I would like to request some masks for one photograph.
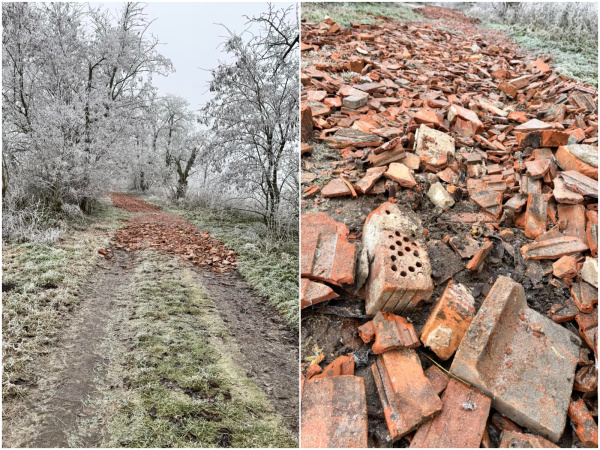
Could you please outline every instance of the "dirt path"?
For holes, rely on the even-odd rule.
[[[297,374],[298,336],[265,300],[257,297],[235,269],[236,262],[234,254],[206,232],[202,232],[180,217],[160,212],[158,208],[129,196],[118,195],[113,198],[115,205],[137,213],[126,226],[120,229],[112,240],[114,249],[108,251],[107,259],[100,260],[80,298],[81,302],[57,344],[39,364],[44,367],[46,375],[19,406],[19,410],[4,431],[3,446],[34,447],[99,447],[106,442],[106,431],[99,411],[95,405],[102,405],[100,398],[107,387],[108,356],[105,352],[109,340],[119,336],[119,325],[110,317],[116,315],[115,299],[123,298],[131,281],[131,269],[139,264],[139,254],[132,249],[152,247],[180,255],[197,266],[194,277],[216,305],[218,312],[239,349],[236,362],[246,376],[259,386],[277,414],[283,418],[283,422],[295,436],[298,430],[298,379]]]

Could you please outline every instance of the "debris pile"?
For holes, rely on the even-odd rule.
[[[455,11],[451,20],[405,24],[393,20],[341,29],[331,18],[319,24],[303,23],[302,30],[302,203],[302,351],[303,355],[302,446],[411,447],[597,447],[597,368],[598,138],[597,89],[554,73],[549,58],[531,59],[500,33],[479,28]],[[443,18],[443,8],[425,7],[424,13]],[[346,382],[356,386],[341,395]]]
[[[135,212],[148,212],[150,213],[135,216],[116,232],[111,244],[116,248],[131,251],[148,247],[170,253],[179,255],[196,266],[205,267],[219,273],[224,273],[237,268],[237,258],[234,252],[226,247],[221,241],[210,236],[208,232],[198,230],[196,227],[178,215],[163,213],[152,213],[158,208],[132,196],[124,194],[112,194],[113,201],[116,206]]]

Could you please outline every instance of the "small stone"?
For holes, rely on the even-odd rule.
[[[583,265],[581,272],[582,279],[592,285],[598,288],[598,263],[597,259],[587,257]]]
[[[446,210],[450,208],[454,205],[455,201],[452,197],[440,182],[431,185],[427,195],[434,204]]]

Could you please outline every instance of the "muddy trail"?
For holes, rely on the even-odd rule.
[[[318,381],[326,375],[354,375],[364,381],[365,397],[355,392],[337,403],[347,401],[356,421],[363,404],[367,419],[353,424],[356,430],[345,444],[381,447],[459,447],[538,446],[535,435],[543,435],[562,447],[593,441],[593,425],[583,434],[582,417],[593,418],[597,413],[595,355],[597,351],[597,290],[593,267],[597,265],[597,90],[553,72],[550,58],[534,59],[501,32],[484,28],[464,14],[431,5],[417,10],[431,21],[404,23],[390,19],[382,23],[342,28],[332,20],[302,24],[302,185],[302,290],[301,355],[305,379]],[[576,344],[569,352],[573,365],[555,372],[546,384],[574,385],[561,392],[561,407],[552,413],[564,420],[553,435],[537,426],[517,414],[509,424],[494,406],[482,417],[462,420],[481,424],[466,432],[457,413],[452,418],[436,412],[407,408],[405,402],[426,403],[425,398],[387,380],[415,373],[414,386],[426,378],[446,379],[437,393],[441,399],[448,377],[441,372],[456,368],[454,352],[472,319],[502,276],[522,285],[527,306],[547,326]],[[413,348],[418,361],[385,367],[371,340],[384,347],[372,334],[370,322],[392,336],[391,349]],[[454,322],[446,309],[435,309],[443,296],[445,304],[461,304],[453,333],[463,326],[461,338],[425,338],[435,324]],[[325,445],[328,437],[317,437],[310,416],[320,417],[317,405],[303,394],[303,443]],[[509,367],[526,367],[530,358],[515,354],[504,370],[498,361],[491,378],[519,380]],[[550,238],[557,247],[541,257],[530,253]],[[385,320],[374,316],[379,311],[393,312],[398,318]],[[585,417],[567,409],[570,403],[589,412]],[[571,176],[585,181],[588,190],[569,180]],[[508,432],[532,433],[520,441]],[[449,355],[435,345],[455,346]],[[537,418],[537,405],[523,413]],[[329,436],[336,432],[336,423],[329,423]],[[549,387],[545,397],[559,395]],[[534,346],[536,334],[526,336]]]
[[[100,447],[110,440],[104,425],[106,411],[100,410],[104,393],[113,389],[108,375],[110,362],[107,355],[111,340],[127,340],[120,336],[120,330],[118,305],[132,282],[132,271],[143,262],[140,250],[154,249],[165,253],[178,255],[195,269],[193,279],[210,298],[235,344],[236,364],[244,375],[261,390],[274,411],[293,435],[298,434],[298,405],[297,376],[298,336],[264,299],[257,296],[235,269],[237,262],[235,254],[207,232],[199,230],[179,216],[162,212],[160,208],[128,195],[116,193],[111,196],[115,206],[134,213],[116,233],[108,247],[99,250],[100,262],[80,295],[80,304],[60,336],[57,343],[37,364],[46,368],[44,377],[40,379],[19,407],[21,411],[14,415],[9,429],[4,431],[4,446],[35,447]]]

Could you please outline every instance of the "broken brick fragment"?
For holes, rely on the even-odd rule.
[[[486,237],[486,239],[479,249],[467,265],[466,268],[473,271],[479,270],[485,260],[491,251],[493,246],[493,244]]]
[[[442,398],[443,407],[441,413],[431,420],[421,425],[415,434],[409,448],[479,448],[485,429],[490,410],[491,400],[481,393],[452,378],[449,381]]]
[[[352,283],[354,279],[355,257],[355,246],[347,241],[349,232],[348,228],[343,224],[333,220],[325,213],[310,213],[301,216],[301,277],[327,282],[338,286],[344,283]]]
[[[354,356],[350,354],[351,355],[341,356],[337,358],[333,361],[324,369],[317,375],[313,376],[311,380],[320,378],[340,376],[347,375],[354,375],[354,369],[355,363]]]
[[[312,136],[313,130],[313,124],[312,111],[309,105],[303,105],[301,109],[301,142],[308,142]]]
[[[500,448],[560,448],[560,447],[541,437],[536,435],[516,432],[508,430],[504,430],[501,435]]]
[[[318,282],[305,278],[301,278],[301,308],[305,308],[325,301],[339,296],[330,287]]]
[[[592,393],[596,391],[598,382],[598,376],[596,368],[592,365],[588,365],[580,368],[577,372],[575,378],[574,386],[574,390],[586,393]]]
[[[435,365],[431,365],[424,373],[430,382],[436,394],[440,395],[445,389],[450,379],[450,377]]]
[[[384,176],[387,178],[397,182],[400,186],[408,188],[414,188],[417,184],[409,170],[404,164],[400,163],[391,163],[388,170],[385,172]]]
[[[549,316],[554,322],[559,323],[570,321],[575,319],[576,315],[580,313],[580,311],[572,299],[568,299],[564,305],[560,304],[553,305],[548,312]]]
[[[423,124],[417,131],[415,135],[415,154],[421,158],[422,164],[441,167],[447,164],[447,154],[455,154],[455,143],[453,138],[447,134],[430,128]]]
[[[507,95],[512,98],[515,98],[517,94],[518,89],[511,83],[507,81],[503,80],[504,81],[501,81],[497,87],[500,91],[504,92]]]
[[[419,359],[414,350],[407,349],[403,350],[394,350],[384,353],[378,357],[375,364],[371,367],[392,441],[393,442],[415,429],[422,423],[431,418],[442,409],[442,403],[424,373]]]
[[[590,313],[593,311],[594,305],[598,303],[598,289],[584,281],[572,283],[571,292],[571,297],[580,311],[584,313]]]
[[[577,261],[574,257],[570,256],[563,256],[553,263],[553,275],[559,278],[563,278],[568,279],[572,278],[576,276],[578,272],[577,267]]]
[[[340,128],[333,136],[326,138],[324,142],[331,148],[340,149],[348,147],[379,147],[383,141],[380,137],[375,135],[348,128]]]
[[[522,429],[509,419],[505,417],[497,412],[492,415],[492,424],[500,430],[504,431],[506,430],[514,432],[521,433]]]
[[[558,441],[563,432],[579,353],[579,339],[568,330],[528,307],[523,287],[507,277],[499,277],[490,291],[467,331],[456,353],[450,370],[453,374],[470,383],[481,392],[492,398],[492,407],[518,424],[538,433],[554,442]]]
[[[365,176],[355,184],[356,191],[362,194],[366,194],[383,175],[387,169],[386,165],[381,167],[374,167],[367,169]]]
[[[368,448],[368,428],[366,398],[364,381],[361,377],[349,376],[336,376],[304,381],[302,392],[301,413],[301,443],[303,448]]]
[[[548,210],[548,204],[544,195],[540,194],[529,194],[525,216],[525,235],[530,238],[535,238],[545,232],[547,227],[548,218],[547,214]]]
[[[423,232],[414,214],[400,209],[396,204],[386,202],[369,214],[363,229],[363,248],[360,260],[361,277],[366,278],[366,314],[373,316],[379,311],[393,312],[399,314],[412,312],[422,301],[429,299],[433,290],[433,281],[431,277],[431,268],[426,248],[423,242]]]
[[[347,196],[351,196],[352,193],[349,187],[339,178],[335,178],[325,185],[321,191],[321,195],[325,198]]]
[[[441,360],[448,360],[454,353],[458,347],[475,313],[474,299],[466,287],[459,283],[455,283],[451,280],[446,287],[442,296],[435,304],[426,322],[420,332],[420,337],[423,344],[432,350]]]
[[[562,170],[567,171],[574,171],[591,178],[598,180],[598,148],[588,145],[573,144],[559,147],[554,155]]]
[[[572,191],[576,192],[584,196],[595,198],[598,199],[598,181],[583,174],[577,171],[570,170],[561,173],[562,178],[566,187]]]
[[[566,255],[570,255],[587,250],[588,246],[575,237],[571,236],[563,236],[558,238],[549,239],[537,242],[533,242],[522,247],[521,252],[526,259],[533,259],[537,260],[548,259],[557,259]]]
[[[598,448],[598,427],[592,415],[586,406],[584,401],[581,399],[576,401],[572,401],[569,406],[569,415],[574,425],[576,435],[585,447],[590,448]]]
[[[408,348],[412,348],[420,345],[420,342],[415,332],[413,325],[408,323],[404,318],[395,315],[391,313],[379,311],[375,316],[372,321],[368,322],[359,328],[359,335],[366,344],[375,338],[372,348],[373,353],[380,354],[390,350]]]

